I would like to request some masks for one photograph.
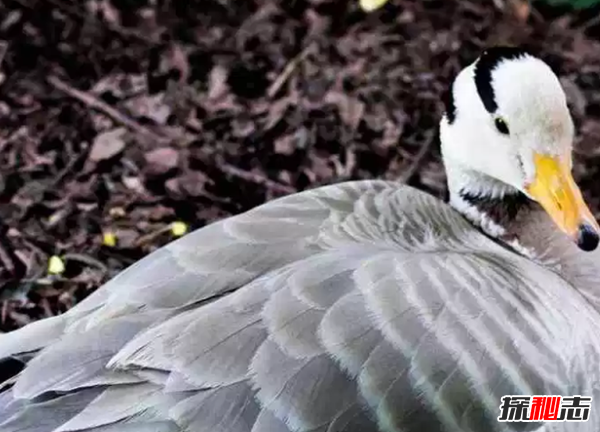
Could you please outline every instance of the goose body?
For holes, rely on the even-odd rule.
[[[600,305],[596,285],[600,257],[591,245],[596,227],[584,210],[559,220],[547,202],[520,205],[505,218],[492,219],[518,193],[541,194],[534,185],[521,192],[512,182],[484,177],[477,180],[458,161],[449,167],[450,205],[411,187],[393,182],[359,181],[327,186],[274,200],[243,214],[214,223],[160,249],[117,276],[67,313],[0,336],[0,358],[14,358],[27,364],[23,371],[5,383],[0,399],[0,432],[94,431],[159,432],[183,431],[198,432],[361,432],[598,431],[600,427]],[[581,395],[595,398],[587,423],[498,423],[500,397],[507,395]],[[460,76],[454,85],[457,115],[442,121],[442,146],[452,141],[449,126],[460,119],[470,97],[459,99]],[[443,148],[445,161],[461,157],[448,146]],[[577,217],[579,231],[570,236],[570,219]],[[539,166],[530,184],[537,185]],[[580,206],[577,195],[570,204]]]

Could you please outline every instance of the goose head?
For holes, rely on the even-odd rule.
[[[508,226],[521,210],[539,204],[555,225],[581,249],[587,251],[594,250],[598,246],[600,229],[571,174],[574,128],[564,93],[558,78],[546,63],[520,48],[497,47],[486,51],[472,64],[461,71],[452,85],[446,113],[441,121],[440,132],[443,159],[447,170],[450,204],[490,235],[500,238],[505,234]]]

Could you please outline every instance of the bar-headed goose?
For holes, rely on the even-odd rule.
[[[544,62],[516,48],[493,48],[460,73],[452,87],[450,103],[441,124],[442,151],[448,174],[450,205],[410,187],[386,181],[358,181],[323,187],[275,200],[253,210],[200,229],[141,260],[64,315],[37,322],[0,337],[0,350],[5,372],[23,362],[26,368],[5,383],[0,399],[0,431],[239,432],[510,431],[515,430],[600,431],[600,308],[597,253],[598,227],[570,174],[573,126],[559,81]],[[582,395],[596,398],[587,423],[498,423],[503,395]]]

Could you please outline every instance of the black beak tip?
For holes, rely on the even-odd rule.
[[[596,249],[600,241],[599,235],[589,224],[583,224],[579,226],[577,237],[577,244],[580,249],[584,251],[592,251]]]

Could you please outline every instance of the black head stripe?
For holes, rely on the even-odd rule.
[[[476,63],[474,71],[474,79],[478,93],[487,111],[493,114],[498,108],[492,83],[492,72],[502,61],[516,59],[531,55],[525,49],[514,47],[493,47],[484,51]]]
[[[451,84],[449,89],[444,95],[444,99],[446,110],[445,114],[449,124],[453,123],[456,117],[456,108],[454,100],[453,89],[453,85]]]

